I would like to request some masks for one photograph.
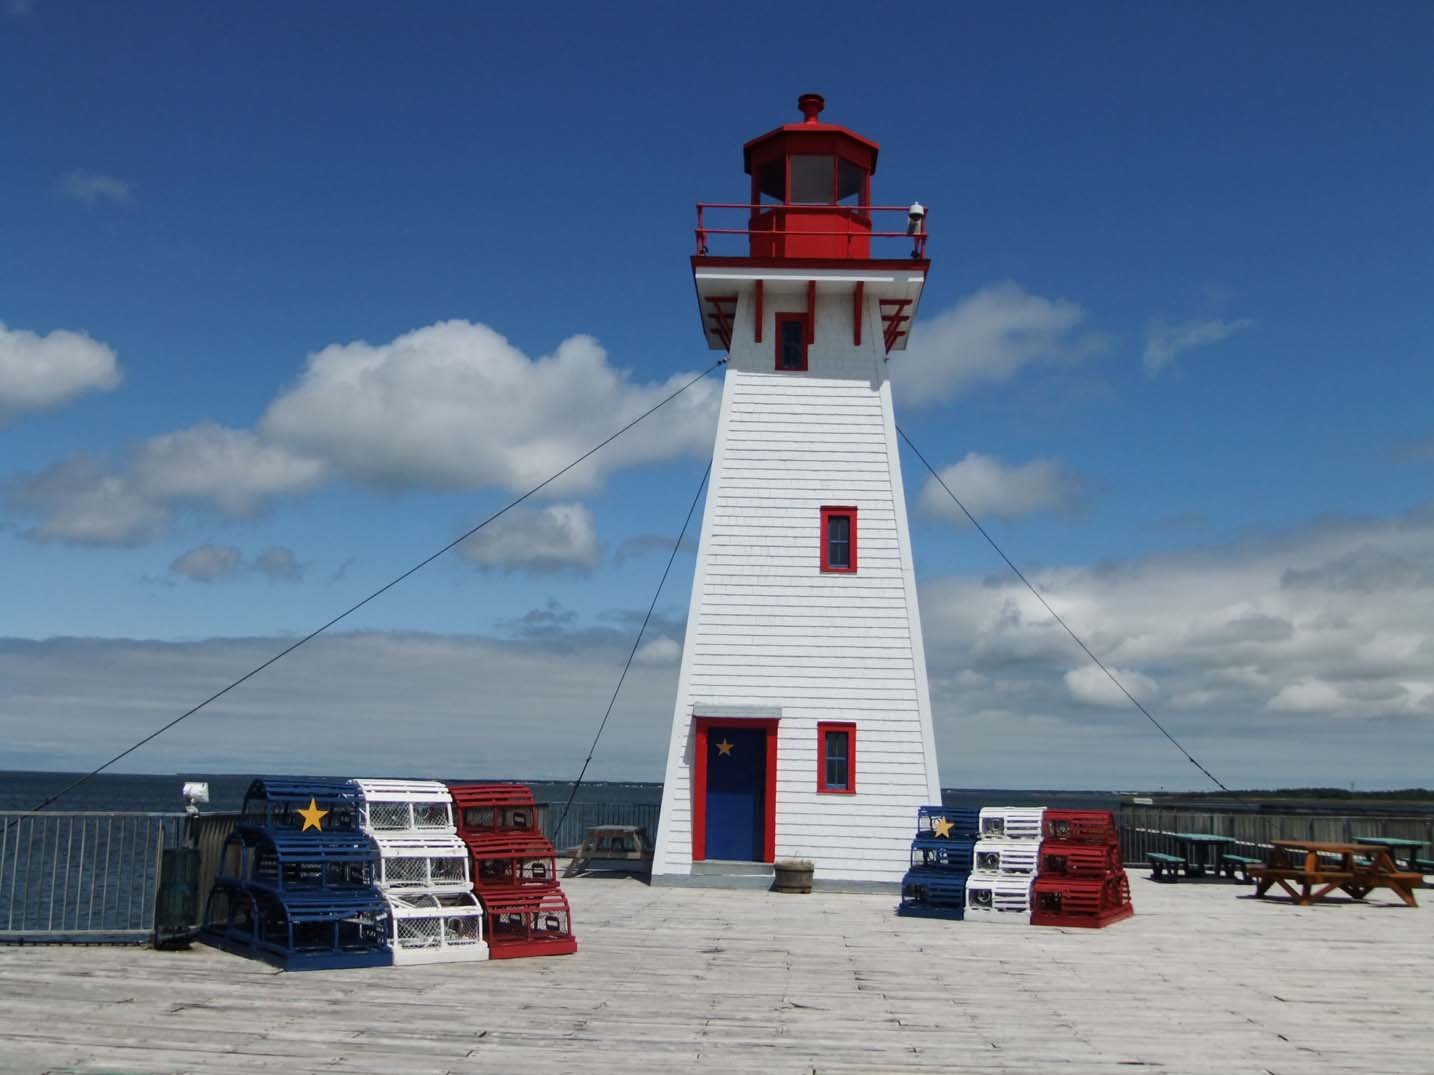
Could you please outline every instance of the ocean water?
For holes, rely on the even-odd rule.
[[[177,812],[184,808],[179,791],[186,780],[208,781],[211,799],[205,810],[215,812],[239,810],[252,775],[187,773],[183,774],[101,774],[82,783],[48,808],[55,811],[138,811]],[[943,789],[943,802],[947,806],[1016,805],[1043,805],[1090,809],[1115,809],[1121,795],[1108,791],[974,789]],[[81,774],[16,771],[0,771],[0,810],[28,810],[74,781]],[[661,801],[662,783],[593,781],[582,784],[575,801],[585,803],[657,804]],[[573,789],[571,781],[527,781],[538,801],[564,803]],[[452,774],[441,779],[456,780],[491,779]]]

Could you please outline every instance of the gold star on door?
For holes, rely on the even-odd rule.
[[[719,756],[726,757],[731,756],[734,746],[725,736],[723,740],[715,745],[717,749]]]

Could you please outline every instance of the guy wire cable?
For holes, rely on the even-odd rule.
[[[1087,656],[1155,727],[1172,744],[1198,769],[1224,792],[1235,794],[1190,753],[1150,712],[1124,685],[1053,608],[955,494],[902,428],[897,425],[897,431],[908,446],[969,521],[1017,577]]]
[[[31,812],[42,810],[63,796],[285,657],[414,574],[537,493],[557,479],[592,456],[713,372],[728,361],[723,357],[590,449],[459,536],[328,621],[291,644],[180,715],[36,805]],[[17,822],[12,821],[5,831]]]
[[[686,533],[710,475],[713,463],[709,460],[678,536],[675,542],[644,619],[634,640],[630,651],[591,746],[589,753],[572,788],[557,825],[552,831],[555,835],[560,831],[595,752],[598,742],[612,712],[625,678],[632,663]]]

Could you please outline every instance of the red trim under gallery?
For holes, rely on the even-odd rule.
[[[775,858],[775,840],[777,749],[779,720],[770,718],[712,717],[694,717],[694,747],[692,757],[692,858],[694,862],[706,860],[706,795],[709,728],[716,726],[762,728],[765,732],[765,764],[763,862],[773,862]]]

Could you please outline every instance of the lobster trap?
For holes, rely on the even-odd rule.
[[[1045,808],[1031,807],[996,806],[981,808],[979,816],[981,839],[990,838],[1020,840],[1040,840],[1042,836],[1042,820]]]
[[[358,790],[360,827],[366,832],[375,835],[450,833],[455,832],[452,800],[446,786],[440,782],[375,779],[357,779],[352,782]]]
[[[246,793],[238,823],[240,827],[311,834],[359,831],[358,792],[352,781],[311,778],[260,777],[253,781]]]
[[[964,873],[941,869],[929,869],[917,867],[907,871],[902,882],[902,898],[897,910],[900,915],[961,919],[965,906],[965,893],[968,876]]]
[[[1118,844],[1101,845],[1090,843],[1070,843],[1048,840],[1042,843],[1040,853],[1040,875],[1063,878],[1101,880],[1123,868]]]
[[[219,878],[237,883],[251,884],[275,891],[327,889],[366,889],[374,884],[375,849],[369,838],[355,831],[306,835],[290,831],[241,828],[230,834],[222,849],[216,873]]]
[[[376,885],[387,891],[444,891],[463,892],[471,889],[468,848],[457,835],[435,834],[422,835],[382,836],[371,837],[378,850]]]
[[[484,938],[484,910],[472,892],[426,892],[410,893],[389,891],[384,893],[389,908],[391,928],[389,943],[394,964],[417,964],[484,961],[490,956]]]
[[[210,943],[239,955],[262,959],[286,970],[350,968],[391,964],[392,957],[389,945],[389,911],[383,899],[373,890],[295,892],[270,890],[220,879],[209,896],[201,936]]]
[[[539,832],[536,804],[529,787],[517,784],[449,784],[449,790],[455,807],[457,831],[463,836],[517,832]]]
[[[505,832],[469,835],[463,841],[471,858],[473,888],[482,896],[493,890],[516,890],[523,891],[553,889],[559,884],[556,862],[556,851],[548,840],[539,833]]]
[[[930,838],[953,839],[974,839],[980,835],[980,810],[973,808],[948,808],[936,805],[926,805],[918,808],[918,815],[916,835],[918,839]]]
[[[1126,875],[1121,871],[1102,880],[1081,880],[1052,877],[1038,877],[1033,890],[1031,922],[1035,925],[1099,928],[1131,916],[1133,912]]]
[[[986,874],[1033,876],[1037,871],[1040,861],[1040,845],[1036,840],[1006,839],[982,839],[975,842],[972,862],[974,872]]]
[[[1014,875],[1000,876],[972,874],[967,882],[965,897],[965,918],[969,921],[985,921],[1012,924],[1027,924],[1030,920],[1030,897],[1032,880],[1028,877]]]
[[[971,838],[949,839],[917,836],[910,845],[910,866],[913,870],[920,869],[955,871],[965,874],[971,872],[973,865],[973,854],[979,844]]]
[[[1119,835],[1113,812],[1099,811],[1056,809],[1046,809],[1042,824],[1044,839],[1068,843],[1118,845]]]
[[[508,892],[483,894],[482,899],[487,925],[490,958],[499,959],[532,956],[569,954],[576,951],[577,943],[572,931],[571,914],[566,897],[555,889],[539,893]]]

